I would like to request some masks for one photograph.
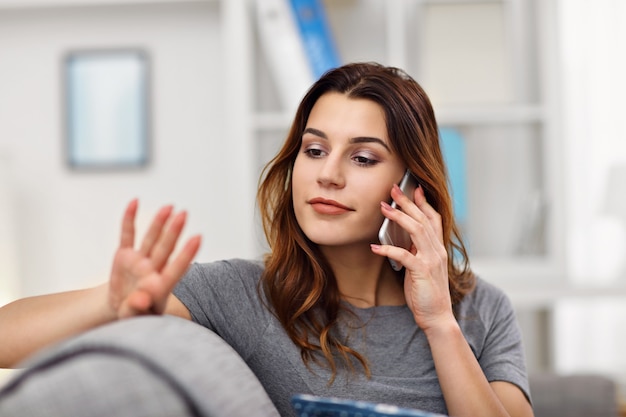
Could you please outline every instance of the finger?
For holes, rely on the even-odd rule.
[[[171,214],[173,210],[173,205],[168,205],[161,208],[157,213],[144,238],[142,242],[141,247],[139,252],[145,256],[149,256],[155,244],[160,236],[164,226]]]
[[[400,247],[389,245],[370,244],[372,252],[378,255],[392,259],[404,267],[408,269],[414,268],[413,264],[415,260],[415,256],[408,251]]]
[[[415,189],[413,202],[407,197],[409,196],[404,195],[398,186],[394,185],[391,193],[392,197],[398,206],[400,206],[404,212],[422,224],[427,225],[426,229],[433,232],[433,236],[436,236],[440,242],[443,242],[442,232],[441,217],[426,200],[423,188],[421,185]]]
[[[433,229],[437,234],[441,242],[443,243],[443,234],[442,219],[440,214],[430,205],[426,199],[423,188],[420,185],[415,191],[414,198],[416,206],[425,214],[429,221]]]
[[[135,229],[134,226],[135,219],[138,206],[138,199],[132,199],[127,206],[123,217],[120,244],[120,248],[132,248],[134,244]]]
[[[168,295],[187,270],[191,262],[198,252],[201,242],[201,236],[197,235],[190,238],[175,258],[170,261],[165,267],[162,272],[163,282],[164,296]]]
[[[383,215],[396,223],[409,233],[412,242],[415,247],[415,251],[432,251],[437,249],[433,242],[437,242],[437,245],[441,245],[438,236],[432,228],[425,214],[420,211],[406,196],[402,195],[400,199],[405,206],[402,211],[391,206],[385,202],[381,202],[381,210]]]
[[[145,314],[150,312],[153,304],[153,300],[151,296],[148,292],[141,290],[137,290],[129,295],[127,302],[129,310],[137,314]]]
[[[118,314],[119,318],[128,318],[140,315],[143,315],[151,313],[153,309],[153,297],[147,291],[141,290],[135,290],[133,293],[129,294],[128,298],[121,306]]]
[[[161,236],[151,252],[151,258],[154,268],[158,271],[160,271],[173,251],[177,241],[179,238],[186,221],[187,213],[183,211],[177,214],[172,220],[169,226],[165,232],[161,234]]]

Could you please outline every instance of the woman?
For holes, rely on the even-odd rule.
[[[185,221],[185,212],[173,215],[171,205],[160,209],[139,248],[134,250],[134,222],[138,201],[131,201],[124,216],[121,243],[114,260],[110,283],[83,291],[25,299],[2,308],[0,326],[23,336],[0,348],[0,360],[9,365],[53,341],[119,318],[149,313],[169,313],[193,320],[215,331],[240,354],[260,380],[282,415],[291,415],[290,399],[293,394],[305,393],[387,403],[457,416],[532,416],[521,341],[510,303],[502,293],[473,275],[455,225],[433,109],[426,94],[416,82],[400,70],[369,63],[346,65],[325,74],[303,98],[283,148],[265,169],[257,197],[270,250],[263,262],[235,260],[188,266],[198,250],[201,238],[192,236],[177,256],[169,260]],[[378,231],[385,216],[408,231],[412,244],[409,250],[377,242]],[[396,185],[408,169],[420,183],[411,201]],[[397,261],[403,268],[397,273],[387,260]],[[402,210],[388,205],[390,195]]]

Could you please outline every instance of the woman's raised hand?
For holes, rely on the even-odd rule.
[[[155,216],[143,240],[135,248],[135,219],[139,201],[135,199],[128,204],[123,218],[120,245],[115,255],[110,278],[108,302],[117,319],[144,314],[160,314],[164,312],[167,299],[176,284],[182,277],[199,249],[201,238],[197,235],[190,238],[176,256],[172,255],[186,221],[187,214],[183,211],[173,215],[172,205],[162,207]]]
[[[454,318],[451,306],[449,287],[447,251],[443,243],[442,224],[441,216],[436,211],[426,200],[422,187],[417,188],[414,195],[414,203],[406,196],[402,192],[398,186],[394,185],[390,195],[403,210],[393,209],[389,204],[382,202],[381,209],[384,215],[404,228],[411,235],[412,247],[409,251],[399,247],[384,245],[378,247],[375,252],[381,255],[387,256],[402,264],[405,268],[404,291],[407,303],[413,314],[418,325],[425,330]]]

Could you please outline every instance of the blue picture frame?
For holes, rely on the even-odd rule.
[[[140,168],[148,165],[150,158],[150,66],[148,54],[140,49],[74,51],[67,54],[64,60],[65,102],[65,133],[67,148],[66,156],[69,167],[73,169],[105,169]]]

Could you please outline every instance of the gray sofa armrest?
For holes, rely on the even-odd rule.
[[[62,416],[193,416],[232,417],[245,416],[278,417],[278,413],[256,377],[234,350],[215,334],[193,322],[169,316],[145,316],[116,322],[79,335],[37,355],[23,365],[24,369],[6,383],[0,392],[0,415],[7,417],[13,416],[28,417],[57,415]]]
[[[605,376],[593,374],[559,375],[551,373],[531,374],[529,380],[535,417],[615,417],[619,416],[617,388],[616,382]]]

